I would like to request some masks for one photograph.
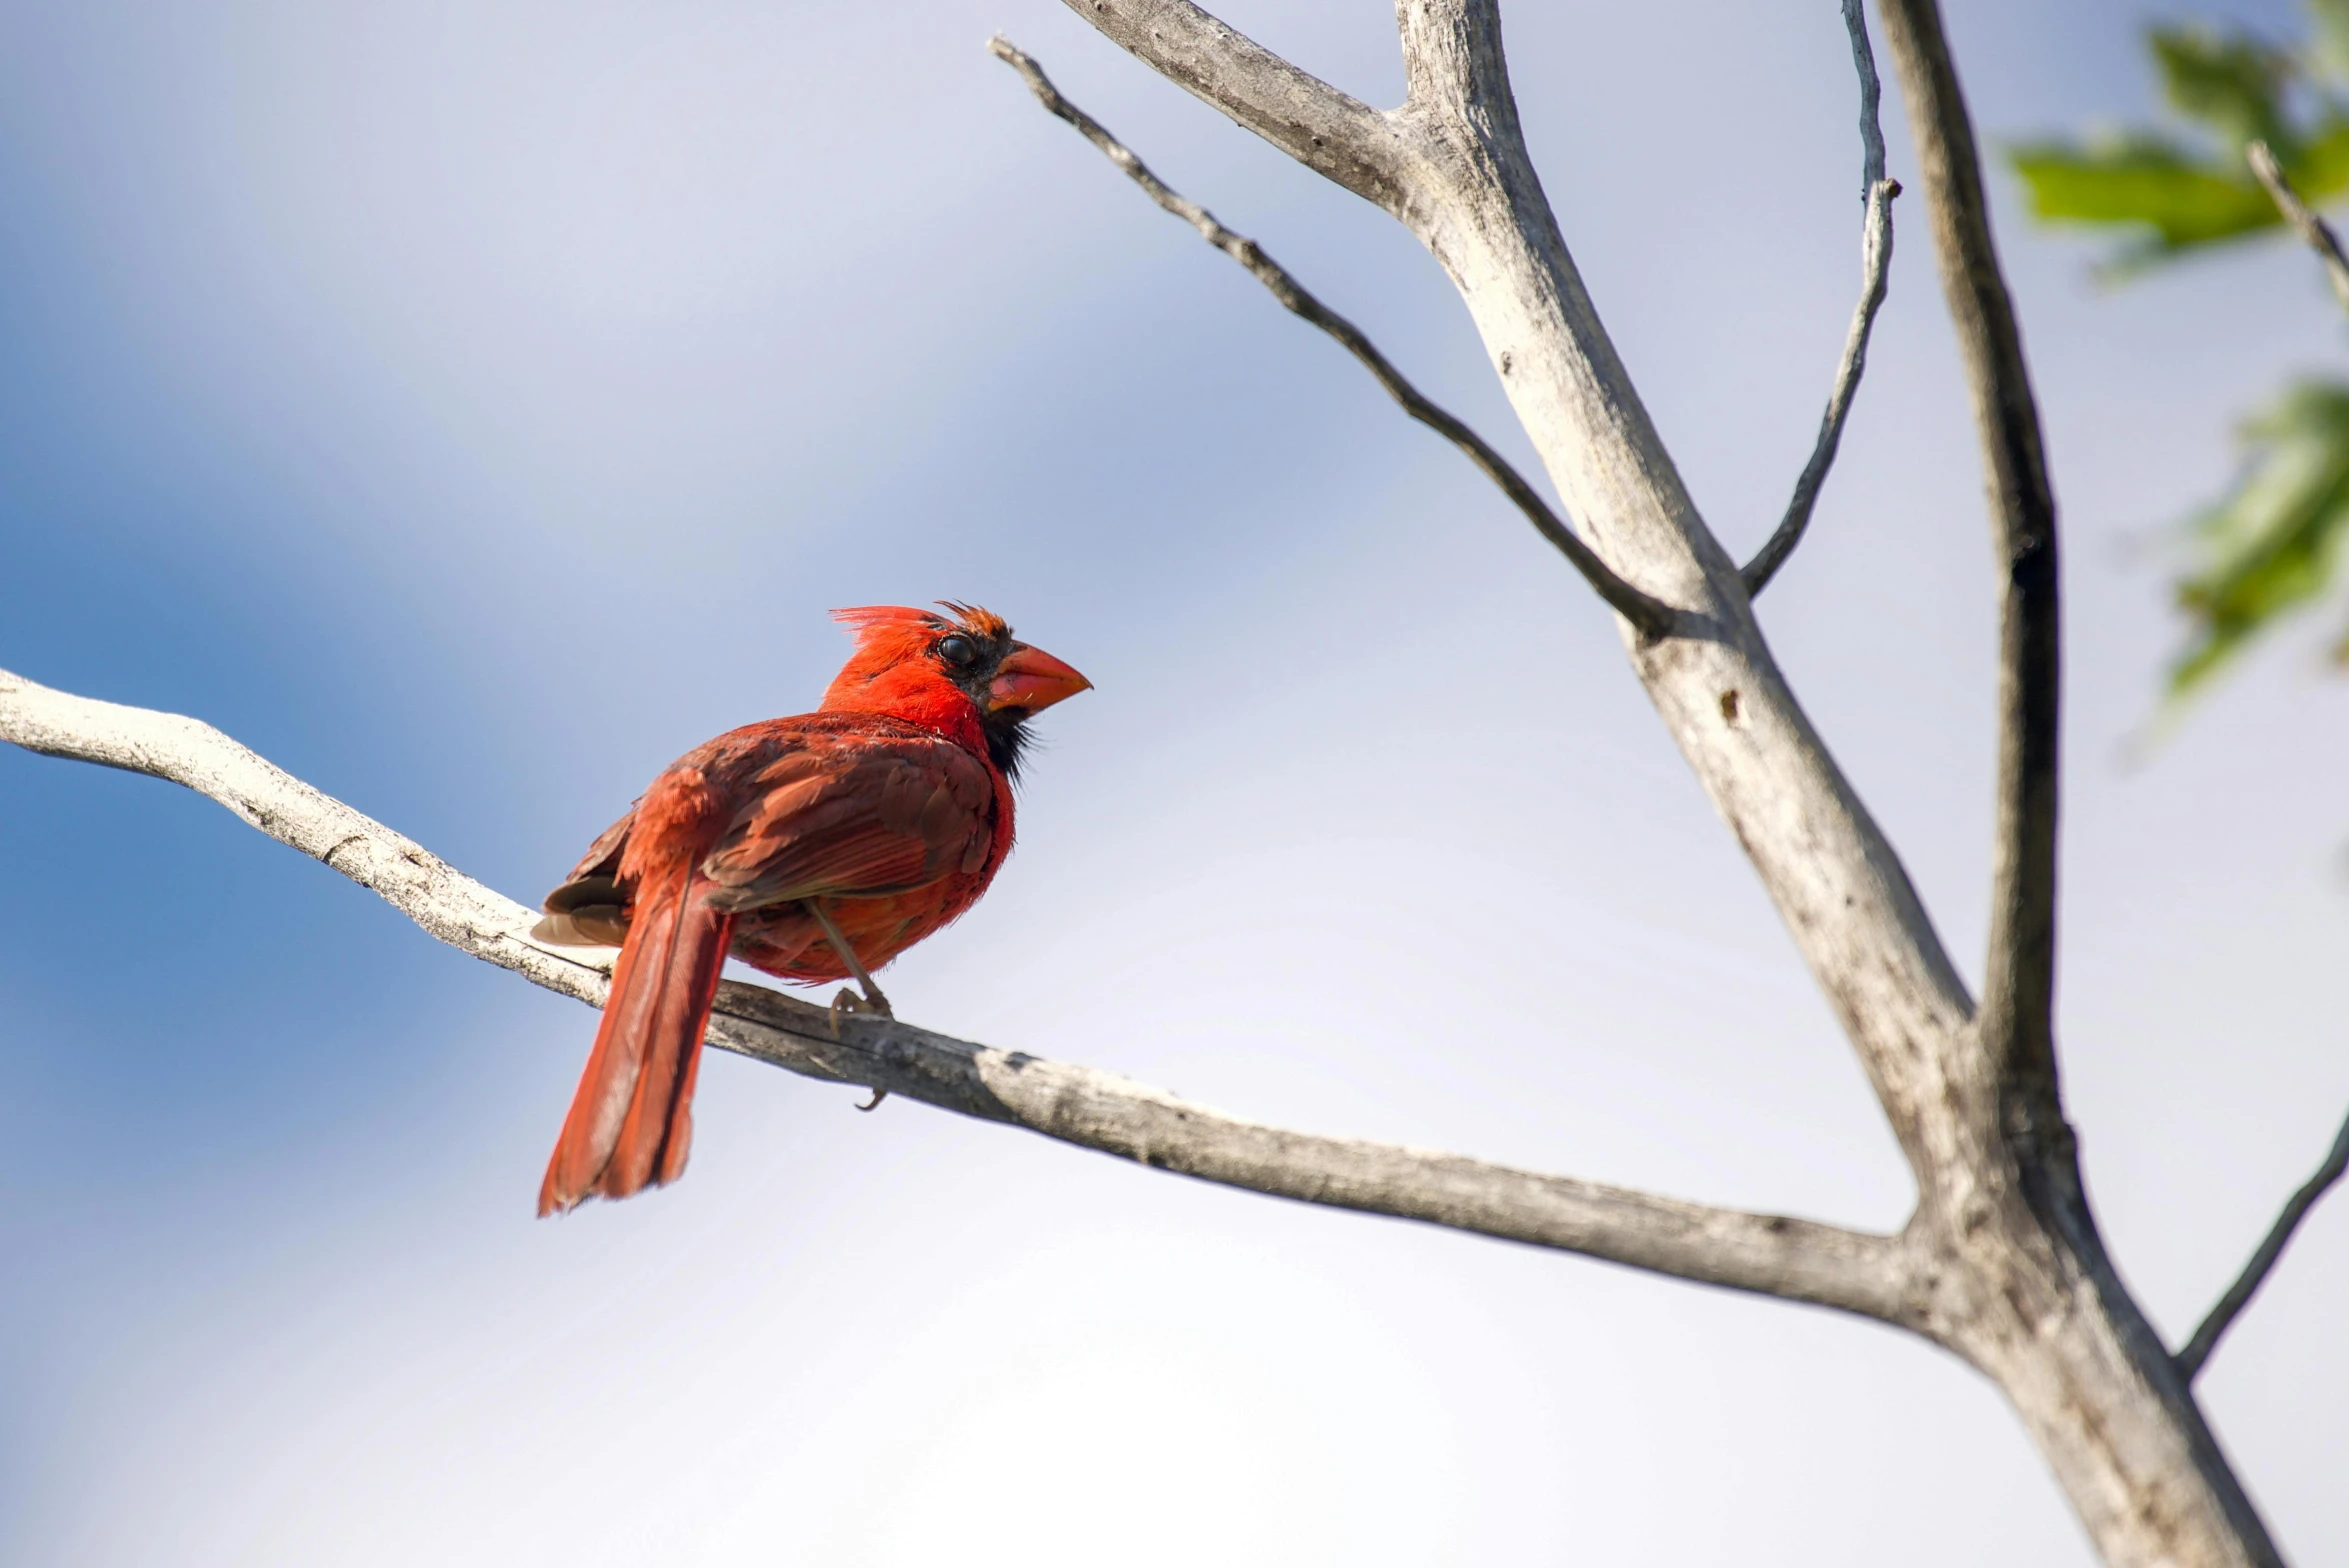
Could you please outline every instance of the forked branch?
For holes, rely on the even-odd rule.
[[[2254,173],[2296,232],[2318,254],[2334,291],[2344,309],[2349,309],[2349,257],[2332,227],[2312,211],[2298,195],[2265,141],[2252,141],[2247,150],[2247,159]]]
[[[1992,949],[1982,1006],[1968,998],[1892,849],[1817,738],[1770,656],[1742,587],[1694,508],[1585,290],[1524,143],[1506,67],[1498,0],[1396,0],[1408,98],[1389,119],[1408,135],[1417,192],[1403,216],[1457,285],[1518,414],[1580,522],[1685,609],[1692,634],[1634,651],[1634,666],[1661,716],[1754,865],[1846,1029],[1921,1185],[1908,1243],[1917,1249],[1921,1332],[1964,1355],[2003,1388],[2113,1568],[2197,1564],[2271,1568],[2280,1560],[2178,1374],[2102,1250],[2060,1111],[2052,1028],[2058,673],[2055,516],[2014,315],[1989,237],[1977,152],[1934,0],[1882,0],[1990,472],[2001,571],[2000,744]],[[1098,0],[1070,1],[1090,21]]]
[[[1801,541],[1832,463],[1864,370],[1866,351],[1875,318],[1887,295],[1893,241],[1891,203],[1902,187],[1886,175],[1886,155],[1880,120],[1881,86],[1867,32],[1863,0],[1843,0],[1843,15],[1850,38],[1861,93],[1860,128],[1863,145],[1863,282],[1813,452],[1799,478],[1780,525],[1741,571],[1749,598],[1759,594]]]
[[[1612,607],[1651,641],[1670,635],[1678,619],[1676,610],[1627,582],[1592,551],[1509,462],[1463,422],[1419,392],[1352,323],[1323,304],[1250,238],[1224,227],[1209,211],[1166,186],[1133,152],[1058,91],[1037,63],[1000,34],[989,40],[989,50],[1019,72],[1043,107],[1078,130],[1166,211],[1188,222],[1203,238],[1255,276],[1284,307],[1334,338],[1362,363],[1409,416],[1444,435],[1472,460]]]
[[[2222,1337],[2245,1308],[2279,1262],[2296,1229],[2324,1194],[2349,1171],[2349,1119],[2345,1119],[2327,1156],[2314,1175],[2295,1192],[2239,1276],[2217,1302],[2176,1357],[2179,1369],[2188,1382],[2199,1374]]]
[[[867,1087],[1219,1184],[1334,1207],[1403,1218],[1603,1259],[1683,1279],[1825,1306],[1891,1322],[1909,1322],[1915,1312],[1909,1255],[1901,1238],[1713,1207],[1426,1150],[1290,1131],[1233,1117],[1108,1073],[954,1039],[903,1023],[859,1015],[842,1016],[765,988],[729,982],[720,987],[710,1042],[808,1077]],[[0,670],[0,738],[47,755],[98,763],[175,781],[219,801],[248,823],[376,892],[439,940],[563,994],[601,1006],[609,982],[602,966],[527,940],[534,915],[357,811],[292,777],[209,726],[187,717],[68,696]]]

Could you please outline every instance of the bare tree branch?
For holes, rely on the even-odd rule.
[[[1915,1294],[1905,1239],[1701,1205],[1578,1179],[1538,1174],[1444,1153],[1294,1132],[1226,1115],[1109,1073],[971,1043],[865,1014],[843,1016],[760,986],[723,984],[709,1035],[711,1043],[809,1077],[870,1088],[1222,1185],[1333,1207],[1403,1218],[1584,1255],[1688,1280],[1840,1309],[1889,1322],[1914,1323]],[[376,892],[439,940],[563,994],[601,1006],[609,984],[604,967],[537,946],[524,936],[536,916],[380,824],[291,776],[209,726],[187,717],[71,696],[0,670],[0,738],[42,754],[109,765],[182,784],[220,802],[251,825]]]
[[[1388,116],[1305,72],[1186,0],[1063,0],[1073,12],[1155,70],[1318,173],[1387,210],[1399,213],[1412,194],[1404,172],[1410,158]]]
[[[2338,300],[2349,310],[2349,257],[2335,231],[2303,202],[2275,159],[2266,142],[2255,140],[2247,147],[2247,157],[2252,170],[2291,225],[2320,258]]]
[[[1861,89],[1860,131],[1863,143],[1863,289],[1851,319],[1835,379],[1814,448],[1777,530],[1740,572],[1750,597],[1759,595],[1801,540],[1838,447],[1865,365],[1866,351],[1874,320],[1887,295],[1893,239],[1890,202],[1902,192],[1898,182],[1887,177],[1880,114],[1881,87],[1867,33],[1863,0],[1843,0],[1843,9]]]
[[[1881,8],[1905,99],[1931,216],[1943,285],[1962,351],[1988,474],[2000,568],[1999,748],[1990,943],[1977,1028],[2009,1111],[2030,1121],[2033,1136],[2063,1141],[2053,1038],[2059,764],[2060,628],[2057,521],[2039,421],[2014,312],[1992,241],[1973,132],[1935,0],[1882,0]]]
[[[1974,1006],[1899,858],[1834,761],[1775,664],[1736,569],[1695,508],[1582,283],[1523,143],[1492,0],[1398,0],[1397,20],[1411,96],[1390,118],[1410,155],[1403,171],[1414,191],[1398,213],[1459,288],[1511,404],[1585,537],[1605,546],[1606,558],[1679,608],[1681,635],[1658,641],[1633,633],[1633,668],[1710,798],[1747,853],[1855,1048],[1905,1154],[1922,1183],[1955,1156],[1947,1130],[1949,1044],[1970,1033]],[[1235,86],[1210,83],[1200,96],[1216,104]]]
[[[2138,1568],[2184,1563],[2280,1568],[2281,1556],[2191,1396],[2191,1390],[2107,1254],[2081,1179],[2075,1139],[2062,1111],[2053,1025],[2059,783],[2060,623],[2057,521],[2038,418],[2016,321],[1989,230],[1978,153],[1936,0],[1879,0],[1915,143],[1947,304],[1957,332],[1985,461],[2000,568],[1999,742],[1990,941],[1983,997],[1971,1030],[1951,1058],[1951,1117],[1965,1150],[1920,1202],[1920,1217],[1950,1260],[1970,1357],[2001,1384],[2108,1562]]]
[[[1046,110],[1075,127],[1164,210],[1187,221],[1206,241],[1244,267],[1286,308],[1334,338],[1359,360],[1410,416],[1451,440],[1501,489],[1542,534],[1578,570],[1605,601],[1650,640],[1672,634],[1679,612],[1625,581],[1574,532],[1510,463],[1460,420],[1421,394],[1350,321],[1327,308],[1250,238],[1227,229],[1204,208],[1169,188],[1128,148],[1059,92],[1036,62],[1000,34],[989,40],[989,50],[1017,70]]]
[[[2175,1358],[2181,1374],[2190,1381],[2199,1374],[2223,1336],[2246,1307],[2278,1263],[2297,1228],[2325,1193],[2349,1171],[2349,1119],[2345,1119],[2327,1156],[2314,1175],[2295,1192],[2239,1276],[2217,1302]]]

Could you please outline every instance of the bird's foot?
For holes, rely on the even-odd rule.
[[[829,1010],[833,1035],[838,1038],[840,1014],[845,1013],[867,1015],[894,1021],[893,1009],[878,988],[868,983],[862,993],[844,987],[836,995]],[[874,1087],[870,1099],[856,1106],[857,1110],[869,1112],[877,1108],[888,1096],[887,1089]]]
[[[893,1008],[876,987],[861,992],[844,987],[836,993],[829,1010],[837,1033],[837,1020],[841,1014],[872,1016],[894,1022]]]

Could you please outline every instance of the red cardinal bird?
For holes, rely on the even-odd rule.
[[[859,981],[867,1010],[889,1011],[870,973],[959,916],[984,892],[1014,843],[1014,781],[1032,715],[1091,685],[1069,665],[1015,640],[1007,623],[987,611],[949,603],[952,618],[900,606],[835,611],[856,633],[858,647],[814,713],[748,725],[707,742],[668,767],[546,900],[541,940],[621,947],[597,1038],[541,1187],[539,1214],[571,1209],[591,1196],[620,1199],[681,1175],[692,1139],[690,1109],[701,1044],[726,954],[793,982]]]

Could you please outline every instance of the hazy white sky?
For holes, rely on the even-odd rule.
[[[1896,1226],[1909,1192],[1861,1078],[1750,875],[1657,727],[1593,599],[1468,467],[1033,104],[980,43],[1002,27],[1176,184],[1264,242],[1434,392],[1521,453],[1464,312],[1408,237],[1146,73],[1047,0],[899,4],[0,1],[0,664],[61,687],[197,713],[516,896],[534,899],[663,762],[718,729],[812,704],[844,651],[829,606],[958,596],[994,606],[1100,687],[1046,719],[1016,857],[979,911],[890,971],[901,1013],[964,1036],[1111,1067],[1252,1115],[1856,1224]],[[719,1055],[704,1072],[691,1177],[642,1201],[534,1223],[535,1183],[593,1029],[590,1014],[436,946],[356,889],[162,784],[0,754],[0,1072],[0,1559],[29,1564],[1228,1564],[2084,1562],[2078,1531],[1996,1392],[1950,1359],[1880,1329],[1489,1242],[1222,1192],[902,1103],[859,1117],[850,1094]],[[2070,1100],[2111,1244],[2161,1327],[2187,1333],[2348,1108],[2348,695],[2299,635],[2269,651],[2143,766],[2122,765],[2168,652],[2161,532],[2225,479],[2229,424],[2290,373],[2341,367],[2341,328],[2306,257],[2274,246],[2100,293],[2084,246],[2031,231],[1993,176],[2068,527],[2070,757],[2062,1015]],[[1508,14],[1521,105],[1568,241],[1701,506],[1734,549],[1764,536],[1807,449],[1857,280],[1855,91],[1834,2],[1517,3]],[[1979,972],[1989,780],[1990,571],[1973,445],[1918,209],[1904,205],[1892,300],[1815,534],[1763,610],[1807,707],[1895,839],[1966,971]],[[2348,1555],[2349,1201],[2320,1212],[2200,1385],[2223,1438],[2298,1560]],[[2147,112],[2138,4],[1951,3],[1961,69],[1991,141]],[[1220,14],[1363,97],[1400,93],[1386,7],[1249,0]],[[2296,14],[2273,2],[2224,9],[2280,32]]]

